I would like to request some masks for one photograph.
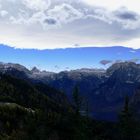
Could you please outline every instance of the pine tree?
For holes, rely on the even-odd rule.
[[[88,120],[89,118],[89,102],[90,101],[86,100],[85,110],[85,114],[87,118]]]
[[[120,131],[122,140],[133,140],[133,138],[135,130],[134,123],[135,125],[134,121],[135,122],[131,111],[129,105],[129,98],[127,95],[125,98],[125,101],[123,109],[120,115]]]
[[[82,100],[80,96],[78,86],[75,86],[73,92],[73,99],[74,105],[76,112],[77,116],[78,114],[79,116],[81,107],[82,103]]]

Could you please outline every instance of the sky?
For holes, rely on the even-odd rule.
[[[88,47],[121,46],[129,47],[135,49],[140,48],[140,9],[139,11],[140,0],[0,0],[0,43],[16,48],[37,49],[41,50],[45,49],[68,48]]]
[[[65,70],[84,68],[106,68],[116,62],[129,61],[140,63],[140,9],[139,11],[140,0],[0,0],[0,61],[5,62],[19,63],[29,68],[35,66],[42,70],[52,71],[57,72]]]
[[[94,69],[97,68],[105,69],[117,62],[122,62],[126,61],[140,63],[140,49],[135,49],[118,46],[114,47],[94,47],[76,48],[56,49],[48,49],[44,50],[30,49],[15,49],[11,47],[0,44],[0,61],[6,63],[10,62],[11,63],[17,63],[25,66],[29,69],[32,69],[34,66],[41,70],[44,70],[54,72],[58,72],[68,70],[72,70],[84,68]]]

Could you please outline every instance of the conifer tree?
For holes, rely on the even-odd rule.
[[[80,110],[81,108],[82,102],[79,92],[78,86],[75,86],[73,92],[73,99],[74,105],[76,112],[77,116],[78,115],[80,114]]]
[[[133,136],[135,131],[134,123],[134,119],[131,111],[129,105],[129,97],[127,96],[126,95],[125,100],[124,107],[120,115],[120,127],[121,139],[124,140],[133,140]]]

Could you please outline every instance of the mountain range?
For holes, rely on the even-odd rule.
[[[78,86],[80,93],[81,97],[88,101],[89,111],[91,116],[97,119],[110,120],[114,120],[116,119],[118,114],[123,106],[125,97],[129,96],[133,105],[134,103],[136,107],[139,103],[138,99],[135,98],[139,96],[139,95],[135,94],[140,84],[140,64],[137,64],[133,62],[119,62],[114,64],[107,69],[106,70],[102,69],[86,69],[86,68],[68,71],[64,71],[57,73],[44,71],[40,71],[39,69],[35,67],[30,70],[23,66],[19,64],[7,63],[0,63],[0,72],[4,74],[16,77],[37,84],[41,83],[45,85],[41,87],[45,90],[46,86],[49,85],[49,86],[65,93],[67,96],[70,102],[71,102],[72,97],[72,93],[75,86]],[[61,101],[61,96],[58,95],[60,94],[54,94],[51,96],[57,100],[58,99],[62,102],[63,102],[63,98]]]

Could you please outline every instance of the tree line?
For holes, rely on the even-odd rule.
[[[118,121],[114,122],[102,121],[98,121],[91,118],[89,114],[90,114],[89,109],[88,100],[81,96],[78,86],[74,87],[72,95],[73,95],[73,99],[72,104],[68,106],[68,104],[57,103],[57,100],[54,102],[52,98],[51,99],[47,96],[39,92],[38,89],[42,89],[42,92],[47,89],[39,87],[37,88],[33,85],[28,84],[24,81],[22,81],[7,77],[0,83],[0,140],[140,140],[140,121],[136,118],[134,113],[131,108],[131,104],[127,95],[124,101],[124,107],[123,105],[122,110],[118,115]],[[53,91],[53,89],[49,89],[49,93]],[[63,107],[66,105],[68,107]]]

